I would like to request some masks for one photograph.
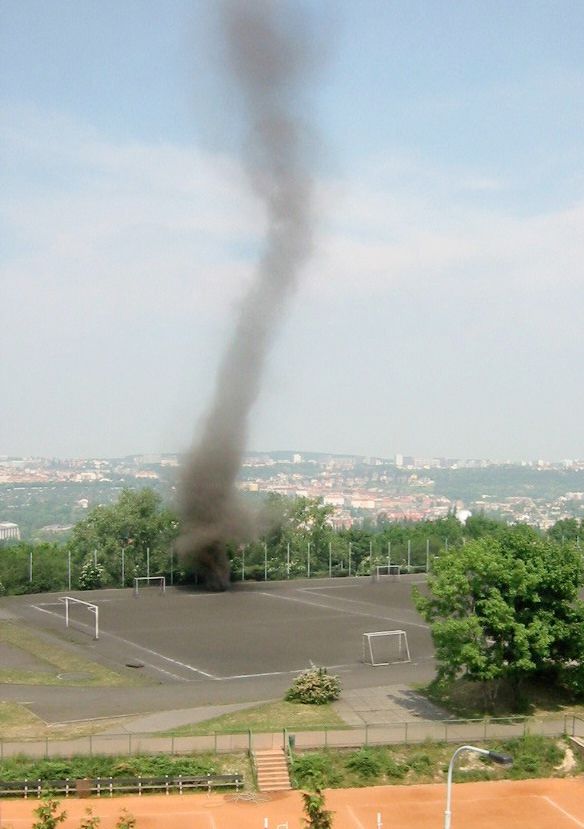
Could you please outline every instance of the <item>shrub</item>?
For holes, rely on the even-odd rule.
[[[94,563],[93,557],[88,557],[83,564],[79,579],[79,587],[83,590],[88,590],[101,588],[103,586],[104,574],[104,567],[98,563]]]
[[[312,667],[299,675],[295,680],[285,696],[285,700],[309,704],[324,704],[336,700],[340,696],[341,686],[339,678],[334,675],[329,675],[326,668]]]
[[[388,757],[385,763],[384,769],[387,776],[394,779],[399,780],[403,779],[406,776],[408,769],[407,765],[399,763],[391,757]]]
[[[542,777],[549,773],[549,767],[559,765],[563,758],[563,752],[556,743],[539,735],[529,735],[509,742],[508,747],[513,759],[513,765],[509,771],[509,776],[518,779],[523,779],[533,777]]]
[[[431,771],[433,764],[431,757],[425,753],[417,753],[411,757],[408,763],[409,767],[418,774],[425,774]]]
[[[322,786],[332,787],[341,783],[341,775],[335,770],[331,756],[326,753],[313,752],[302,755],[295,755],[293,763],[293,774],[299,786],[313,789]]]
[[[352,754],[349,758],[346,764],[347,768],[355,772],[363,778],[367,779],[379,776],[382,771],[382,764],[378,755],[366,748],[362,749]]]

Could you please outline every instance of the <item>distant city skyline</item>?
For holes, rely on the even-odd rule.
[[[584,305],[584,147],[580,117],[584,106],[584,5],[562,0],[454,4],[448,0],[365,0],[296,0],[309,10],[326,59],[310,102],[319,125],[315,251],[274,343],[246,445],[257,452],[287,445],[310,451],[385,457],[408,455],[524,460],[584,458],[584,408],[582,312]],[[201,0],[151,0],[7,1],[0,13],[0,456],[109,457],[189,449],[213,392],[217,367],[261,244],[263,218],[244,181],[236,151],[243,137],[235,103],[222,100],[209,54],[214,3]]]

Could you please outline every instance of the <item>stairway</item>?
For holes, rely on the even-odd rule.
[[[290,790],[291,787],[286,756],[283,749],[271,749],[254,751],[254,760],[257,776],[257,784],[260,792],[264,792]]]

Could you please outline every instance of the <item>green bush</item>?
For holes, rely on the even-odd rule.
[[[334,675],[329,675],[326,668],[312,667],[299,675],[295,680],[285,696],[285,700],[309,704],[324,704],[336,700],[340,696],[341,686],[339,678]]]
[[[341,782],[342,776],[335,768],[331,755],[325,752],[312,752],[301,755],[296,755],[294,758],[292,768],[293,775],[299,787],[309,788],[313,789],[322,786],[333,787]]]
[[[430,772],[434,764],[431,757],[425,753],[416,753],[409,759],[408,764],[409,768],[416,772],[418,774],[426,774]]]
[[[511,741],[507,745],[509,752],[513,758],[513,764],[509,770],[509,777],[516,779],[522,779],[534,777],[545,777],[549,772],[549,768],[561,764],[564,754],[556,742],[539,735],[528,735]]]
[[[408,770],[408,766],[398,762],[392,757],[388,757],[385,762],[384,767],[384,771],[388,778],[398,780],[402,780],[406,775]]]
[[[369,779],[378,776],[382,773],[383,767],[382,763],[378,754],[367,748],[363,748],[349,756],[346,764],[347,768],[356,773],[361,777],[365,779]]]
[[[53,780],[70,778],[74,779],[88,777],[135,777],[140,775],[147,776],[175,776],[180,774],[201,775],[218,773],[217,759],[210,755],[188,756],[183,757],[167,755],[139,755],[131,757],[79,756],[68,758],[31,760],[23,757],[5,759],[2,763],[2,779],[9,781],[31,779]]]

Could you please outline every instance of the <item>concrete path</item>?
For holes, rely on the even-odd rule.
[[[334,703],[334,707],[339,716],[350,726],[361,726],[365,724],[382,724],[420,720],[442,721],[451,717],[446,711],[433,704],[420,694],[405,685],[391,685],[349,690],[343,692],[341,699]]]
[[[404,684],[342,691],[341,699],[333,704],[334,709],[347,725],[359,727],[368,724],[377,724],[400,723],[412,721],[442,721],[449,718],[449,714],[431,703],[422,696]],[[118,734],[122,733],[141,734],[164,732],[186,725],[202,722],[230,713],[263,704],[259,701],[222,705],[212,705],[163,711],[135,717],[121,719],[102,734]]]
[[[100,733],[116,735],[121,733],[144,734],[159,732],[165,732],[185,725],[189,725],[210,720],[223,715],[264,704],[260,702],[246,702],[227,705],[214,705],[185,709],[181,709],[157,712],[133,718],[122,719],[114,725]]]

